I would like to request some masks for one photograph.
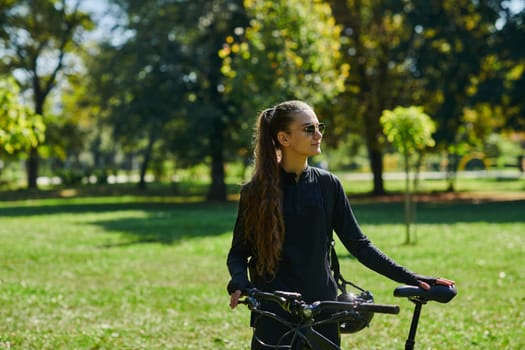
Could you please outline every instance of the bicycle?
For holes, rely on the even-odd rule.
[[[261,317],[268,317],[277,321],[289,328],[289,331],[285,333],[277,344],[266,344],[255,336],[257,342],[267,349],[278,350],[290,349],[331,350],[342,350],[339,346],[316,331],[313,327],[319,325],[329,323],[342,323],[360,319],[367,313],[399,314],[400,309],[398,305],[391,305],[359,302],[325,301],[317,301],[309,304],[302,300],[302,294],[282,291],[266,292],[255,289],[248,289],[243,292],[244,298],[239,302],[246,305],[252,312]],[[405,297],[415,304],[409,334],[405,344],[405,350],[414,350],[415,339],[422,306],[431,300],[446,304],[458,293],[454,285],[450,286],[434,285],[428,291],[415,286],[404,285],[397,287],[394,291],[394,297]],[[290,321],[274,313],[260,308],[263,302],[275,303],[288,314],[296,317],[300,321],[294,322]],[[326,312],[332,315],[327,318],[316,321],[316,316]],[[283,339],[292,336],[288,343],[282,344]]]

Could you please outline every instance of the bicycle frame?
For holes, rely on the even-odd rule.
[[[339,346],[318,332],[313,327],[326,323],[331,323],[337,321],[327,320],[317,321],[309,320],[299,323],[288,321],[276,314],[262,310],[251,310],[261,317],[268,317],[284,325],[289,328],[289,331],[285,332],[277,344],[267,344],[257,337],[254,330],[255,340],[264,347],[270,349],[301,349],[324,350],[342,350]],[[288,344],[282,342],[291,335],[291,338]],[[255,322],[255,329],[257,326],[257,319]]]

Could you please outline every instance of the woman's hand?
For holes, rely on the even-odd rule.
[[[230,296],[230,305],[231,309],[234,309],[238,305],[240,297],[241,297],[242,293],[240,290],[235,290]]]
[[[419,280],[419,287],[420,287],[425,290],[429,290],[431,287],[430,282],[433,284],[431,285],[437,285],[450,286],[455,284],[455,282],[454,281],[443,278],[437,278],[430,281],[426,280],[428,281]]]

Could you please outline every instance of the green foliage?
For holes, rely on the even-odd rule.
[[[483,149],[487,158],[490,158],[492,163],[491,165],[496,168],[500,169],[511,166],[518,166],[518,158],[525,155],[523,150],[519,143],[516,142],[503,137],[499,134],[494,133],[488,136],[484,145]]]
[[[350,75],[346,82],[346,92],[337,99],[326,113],[336,127],[330,139],[334,138],[345,139],[348,132],[361,134],[368,149],[371,167],[374,174],[374,192],[381,192],[382,161],[381,157],[383,150],[378,140],[383,136],[378,118],[382,110],[391,109],[398,105],[422,105],[437,123],[436,140],[440,147],[454,151],[453,146],[464,129],[461,117],[466,106],[476,109],[479,104],[490,100],[493,107],[499,104],[503,113],[494,115],[491,125],[503,120],[502,128],[515,127],[523,124],[523,118],[518,117],[523,100],[520,96],[518,86],[522,87],[525,76],[522,69],[523,63],[523,44],[524,30],[523,21],[524,11],[513,14],[505,9],[507,1],[474,2],[469,0],[455,1],[365,1],[329,0],[336,22],[343,27],[341,43],[343,60],[351,65]]]
[[[349,66],[340,62],[339,41],[340,28],[336,26],[329,6],[321,1],[304,2],[299,0],[283,1],[250,0],[243,3],[250,18],[250,26],[236,31],[234,35],[228,36],[219,54],[223,59],[222,71],[226,78],[226,91],[230,99],[242,106],[245,111],[253,112],[281,100],[294,98],[303,99],[313,104],[318,104],[340,93],[344,87],[344,81],[348,75]]]
[[[42,0],[32,1],[24,0],[14,2],[8,1],[5,5],[5,21],[2,25],[6,35],[0,37],[0,42],[6,50],[0,65],[0,69],[10,72],[19,69],[30,74],[28,80],[23,79],[24,87],[33,90],[36,112],[41,114],[45,98],[54,87],[59,78],[58,74],[73,63],[66,61],[67,54],[79,49],[76,44],[80,41],[82,32],[94,29],[94,24],[88,15],[78,10],[78,2],[64,2],[56,0]]]
[[[27,150],[30,146],[35,147],[44,141],[45,127],[41,116],[33,114],[30,109],[19,102],[19,90],[18,86],[13,78],[0,79],[0,154],[5,153],[12,154],[17,151]]]
[[[149,171],[166,158],[175,159],[178,168],[199,163],[214,166],[213,179],[221,179],[221,166],[230,161],[249,160],[253,119],[260,108],[288,98],[303,98],[314,104],[319,116],[331,127],[324,142],[335,148],[350,140],[365,146],[374,180],[374,193],[382,193],[382,130],[379,120],[381,111],[400,105],[422,105],[437,123],[436,142],[441,148],[455,154],[450,157],[450,170],[454,170],[454,159],[482,148],[490,134],[524,129],[524,65],[525,11],[510,11],[510,1],[333,0],[313,1],[223,0],[163,1],[111,0],[100,28],[116,25],[89,48],[92,56],[84,55],[85,33],[96,26],[88,14],[78,10],[85,2],[54,0],[5,0],[0,2],[0,72],[16,73],[25,97],[32,98],[35,112],[46,117],[46,144],[28,158],[28,169],[37,170],[36,156],[72,159],[85,151],[92,167],[125,167],[124,162],[115,163],[115,159],[135,157],[138,161],[150,159]],[[62,95],[49,101],[48,96],[69,94],[69,87],[75,91],[68,102]],[[57,118],[48,118],[50,110]]]
[[[503,120],[503,124],[498,125],[497,130],[517,129],[521,130],[525,129],[525,121],[523,117],[525,105],[521,92],[525,82],[525,49],[521,44],[525,39],[525,28],[523,24],[525,19],[525,9],[522,2],[521,11],[511,11],[508,7],[511,3],[517,5],[518,1],[514,2],[501,2],[501,17],[496,23],[497,30],[488,42],[493,49],[490,55],[485,56],[481,62],[482,70],[479,76],[472,79],[469,93],[474,108],[480,106],[485,109],[487,103],[498,112],[494,117],[498,120]]]
[[[174,157],[178,166],[190,166],[211,159],[213,185],[217,190],[215,199],[224,200],[224,160],[237,154],[238,142],[238,132],[229,107],[223,98],[220,68],[221,61],[217,53],[225,39],[243,20],[241,7],[235,0],[166,2],[120,0],[116,2],[124,19],[119,26],[120,30],[128,34],[123,42],[115,43],[110,38],[102,45],[94,58],[91,69],[95,90],[100,92],[100,99],[107,113],[104,122],[112,128],[114,138],[123,148],[126,153],[139,153],[141,161],[141,185],[145,172],[168,156]]]
[[[172,139],[177,139],[186,123],[181,121],[182,117],[186,116],[184,100],[187,89],[192,85],[188,79],[189,70],[185,67],[189,59],[182,54],[182,43],[189,29],[180,24],[181,14],[190,5],[180,4],[164,4],[160,6],[150,1],[142,2],[124,1],[116,1],[120,15],[124,20],[119,23],[117,32],[128,33],[118,42],[107,36],[87,60],[90,77],[88,83],[89,88],[82,96],[93,112],[97,113],[98,106],[102,115],[96,128],[109,130],[114,144],[109,147],[115,149],[115,144],[126,154],[135,154],[141,163],[140,186],[145,186],[145,174],[158,153],[165,155],[170,149],[166,146]],[[92,143],[101,156],[108,153],[103,148],[103,137],[94,137]],[[93,91],[97,92],[93,98],[89,93]]]
[[[408,21],[415,31],[412,41],[412,51],[417,62],[416,78],[424,83],[423,90],[421,95],[425,110],[429,111],[438,123],[438,128],[435,136],[439,144],[444,147],[456,143],[458,130],[461,126],[461,116],[464,107],[469,105],[480,83],[493,76],[497,63],[494,58],[498,56],[498,38],[500,34],[496,29],[496,23],[503,12],[502,7],[503,1],[473,2],[469,0],[432,2],[416,0],[408,7],[406,15]]]
[[[421,81],[409,78],[415,62],[411,59],[412,53],[410,49],[414,31],[405,14],[406,9],[402,1],[361,1],[329,0],[338,25],[344,28],[341,35],[341,50],[343,61],[351,67],[349,77],[345,83],[346,91],[333,102],[324,113],[334,126],[334,138],[344,139],[349,132],[360,136],[367,149],[370,168],[374,176],[374,194],[384,194],[382,176],[383,169],[382,158],[383,154],[382,133],[379,117],[383,110],[393,108],[399,104],[410,104],[419,99],[421,92]]]
[[[418,106],[403,107],[399,106],[392,110],[384,110],[380,118],[386,138],[395,145],[396,149],[404,155],[409,156],[422,151],[427,147],[432,147],[436,144],[431,135],[435,132],[435,124],[430,117],[424,112],[422,107]]]
[[[4,2],[6,13],[2,31],[4,35],[0,35],[0,46],[5,53],[0,62],[0,71],[6,71],[11,74],[16,71],[24,91],[31,93],[34,112],[39,115],[46,116],[46,102],[52,90],[67,78],[68,69],[74,69],[74,60],[69,54],[79,50],[82,32],[95,28],[89,16],[78,9],[80,3],[54,0],[24,0],[11,3]],[[29,151],[27,166],[27,173],[28,187],[36,189],[39,166],[39,155],[37,147],[32,147]]]

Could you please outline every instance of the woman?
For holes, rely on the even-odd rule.
[[[251,180],[242,187],[238,213],[227,263],[231,278],[228,287],[231,308],[236,308],[243,289],[253,287],[266,291],[282,290],[301,293],[306,302],[321,300],[336,300],[337,287],[329,267],[329,250],[332,230],[334,230],[347,250],[366,266],[383,275],[400,283],[415,285],[428,289],[432,283],[451,285],[453,281],[429,278],[417,275],[397,264],[376,248],[362,232],[354,216],[340,181],[331,173],[308,165],[308,158],[321,153],[321,142],[325,128],[309,105],[301,101],[292,100],[283,102],[262,112],[258,117],[255,134],[255,167]],[[275,344],[286,330],[278,323],[267,318],[262,318],[251,323],[255,330],[251,349],[263,349],[260,343]],[[337,325],[327,325],[317,330],[337,344],[341,343]],[[271,311],[281,313],[278,309],[266,306]]]

